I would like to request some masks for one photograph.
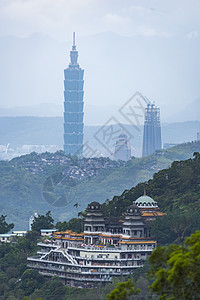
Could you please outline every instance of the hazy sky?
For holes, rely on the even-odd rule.
[[[189,38],[193,38],[199,36],[200,17],[199,19],[200,7],[200,0],[103,0],[0,0],[0,35],[15,35],[21,37],[25,37],[36,32],[47,34],[59,40],[64,40],[69,39],[72,31],[76,31],[81,35],[91,35],[99,32],[112,31],[121,35],[162,36],[174,36],[185,35]]]
[[[0,0],[0,107],[19,106],[26,106],[48,102],[63,105],[63,69],[68,65],[72,32],[76,30],[80,64],[85,70],[85,99],[86,103],[105,106],[112,105],[119,107],[135,92],[139,90],[151,99],[155,100],[162,110],[162,115],[170,114],[187,104],[200,97],[200,61],[199,57],[200,47],[200,0],[63,0]]]

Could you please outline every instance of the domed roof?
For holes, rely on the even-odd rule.
[[[142,195],[144,196],[141,196],[135,201],[133,203],[140,207],[141,206],[157,206],[157,202],[155,201],[150,197],[146,195]]]

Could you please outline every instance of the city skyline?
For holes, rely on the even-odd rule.
[[[88,105],[105,107],[112,106],[120,107],[132,94],[138,90],[156,101],[162,111],[162,119],[177,112],[200,96],[199,85],[199,59],[200,37],[199,33],[200,23],[198,15],[200,1],[182,2],[180,0],[160,2],[153,0],[149,1],[145,0],[140,5],[135,1],[91,1],[57,1],[48,6],[48,1],[1,1],[0,24],[0,43],[1,53],[0,62],[1,66],[0,75],[2,85],[0,103],[0,107],[26,106],[39,105],[43,103],[51,103],[62,106],[62,72],[67,49],[71,48],[71,32],[76,31],[78,35],[78,47],[81,52],[81,65],[87,66],[87,89],[86,96]],[[45,112],[45,109],[41,107],[41,111]],[[13,76],[9,76],[11,71]]]

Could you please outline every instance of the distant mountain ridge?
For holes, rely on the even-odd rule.
[[[0,117],[0,145],[5,145],[10,144],[10,148],[22,145],[56,145],[63,149],[63,117],[30,117]],[[197,139],[197,132],[199,131],[200,123],[199,121],[191,122],[178,122],[169,124],[167,123],[162,124],[162,143],[180,143],[193,141]],[[109,154],[103,146],[96,138],[96,134],[103,126],[89,126],[85,125],[84,130],[84,143],[88,142],[93,147],[105,154],[103,155],[109,156]],[[143,126],[138,127],[139,131],[130,125],[124,125],[125,129],[133,136],[130,141],[132,148],[132,156],[141,156],[142,139],[143,133]],[[115,139],[109,146],[113,148],[115,143]],[[113,126],[114,130],[116,130],[117,126]]]
[[[200,97],[184,107],[179,110],[181,111],[175,112],[177,113],[171,115],[165,118],[169,122],[184,122],[193,120],[194,121],[199,121],[200,119]]]
[[[63,116],[64,109],[63,104],[47,103],[40,103],[42,104],[37,104],[29,106],[15,106],[7,108],[0,107],[0,117],[16,117],[20,116],[41,117],[59,117]],[[84,121],[86,125],[102,125],[108,121],[112,116],[117,116],[117,119],[123,123],[124,121],[121,115],[121,119],[119,112],[118,114],[119,107],[113,105],[103,106],[86,103],[84,105]],[[198,98],[175,113],[162,118],[162,109],[161,112],[161,122],[175,123],[176,122],[200,121],[200,98]]]
[[[40,103],[42,104],[38,104],[30,106],[15,106],[8,108],[6,108],[0,107],[0,117],[62,117],[64,112],[64,104],[44,103]],[[84,121],[86,125],[99,125],[103,124],[108,120],[115,114],[116,114],[118,107],[116,106],[110,106],[104,107],[96,105],[84,103]],[[64,103],[64,99],[63,102]]]
[[[199,38],[189,40],[183,37],[161,37],[157,36],[152,38],[135,36],[125,37],[109,32],[105,32],[83,37],[77,37],[77,48],[79,52],[79,64],[85,70],[84,97],[85,103],[106,107],[111,104],[120,107],[138,90],[151,99],[161,108],[162,119],[167,112],[171,114],[181,108],[182,104],[198,97],[197,91],[199,91],[198,64],[200,44]],[[69,41],[61,42],[42,34],[34,34],[25,38],[19,38],[12,36],[0,37],[0,81],[1,85],[0,98],[0,107],[8,106],[24,106],[35,105],[39,103],[52,103],[62,106],[63,102],[63,71],[69,62],[69,53],[72,43],[69,36]]]
[[[0,107],[0,117],[15,117],[22,116],[49,117],[57,117],[62,115],[62,106],[51,103],[43,103],[41,104],[29,106],[15,106],[8,108],[6,108]]]

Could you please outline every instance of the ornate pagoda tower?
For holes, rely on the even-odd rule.
[[[84,70],[79,67],[78,60],[78,51],[76,50],[75,39],[75,31],[73,34],[73,42],[72,49],[70,52],[70,62],[68,68],[64,70],[64,150],[65,154],[68,154],[81,156],[83,152],[83,125],[84,127],[83,118],[83,110],[84,104],[83,100],[84,92],[83,90],[84,80],[83,81]]]

